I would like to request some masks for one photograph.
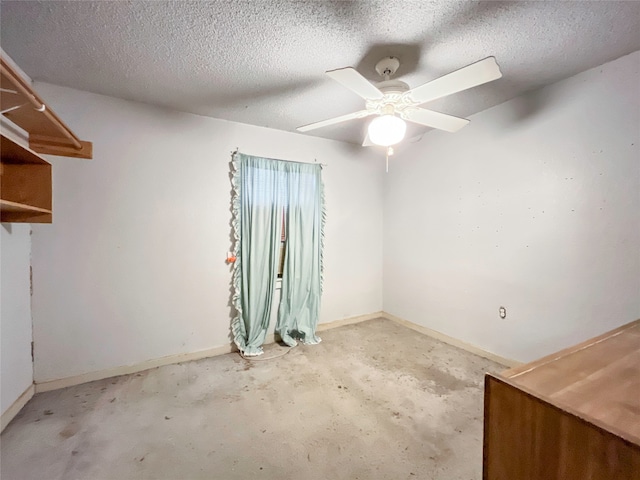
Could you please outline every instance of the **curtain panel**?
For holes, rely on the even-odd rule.
[[[324,196],[320,165],[276,160],[235,153],[232,163],[234,252],[236,259],[233,269],[233,304],[237,313],[232,321],[232,332],[235,344],[245,356],[260,355],[269,325],[275,293],[283,225],[286,230],[286,243],[280,300],[276,331],[287,345],[295,347],[297,339],[309,344],[319,343],[320,338],[316,336],[322,289],[322,260],[324,219]]]

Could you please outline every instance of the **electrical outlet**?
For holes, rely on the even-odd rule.
[[[499,314],[501,319],[505,319],[506,317],[506,308],[502,306],[499,309]]]

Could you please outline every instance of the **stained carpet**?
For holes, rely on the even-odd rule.
[[[300,346],[273,360],[250,361],[233,354],[160,368],[36,395],[1,435],[1,476],[3,480],[55,479],[98,479],[242,480],[257,479],[352,480],[379,479],[480,480],[482,464],[483,373],[503,371],[503,366],[448,345],[382,318],[323,332],[320,346]],[[277,345],[267,345],[265,357],[281,355],[288,350]]]

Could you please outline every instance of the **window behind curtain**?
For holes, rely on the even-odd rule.
[[[264,174],[267,170],[259,168],[253,168],[247,176],[243,180],[243,188],[252,192],[252,200],[255,205],[264,205],[266,206],[271,204],[271,187],[265,184]],[[277,278],[282,278],[287,244],[286,213],[286,206],[282,213],[282,225],[281,242],[277,273]],[[313,191],[317,188],[316,179],[313,175],[307,174],[299,174],[299,188]]]

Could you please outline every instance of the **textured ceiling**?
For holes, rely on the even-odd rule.
[[[296,127],[363,108],[363,101],[322,72],[351,65],[368,78],[377,81],[373,66],[382,56],[395,55],[402,61],[398,76],[413,87],[493,54],[503,70],[503,79],[427,104],[428,108],[465,117],[540,86],[548,84],[640,49],[640,1],[496,2],[406,0],[366,1],[231,1],[116,1],[0,1],[1,46],[29,76],[36,80],[239,122],[293,131]],[[362,142],[363,119],[314,131],[308,134],[358,143]]]

